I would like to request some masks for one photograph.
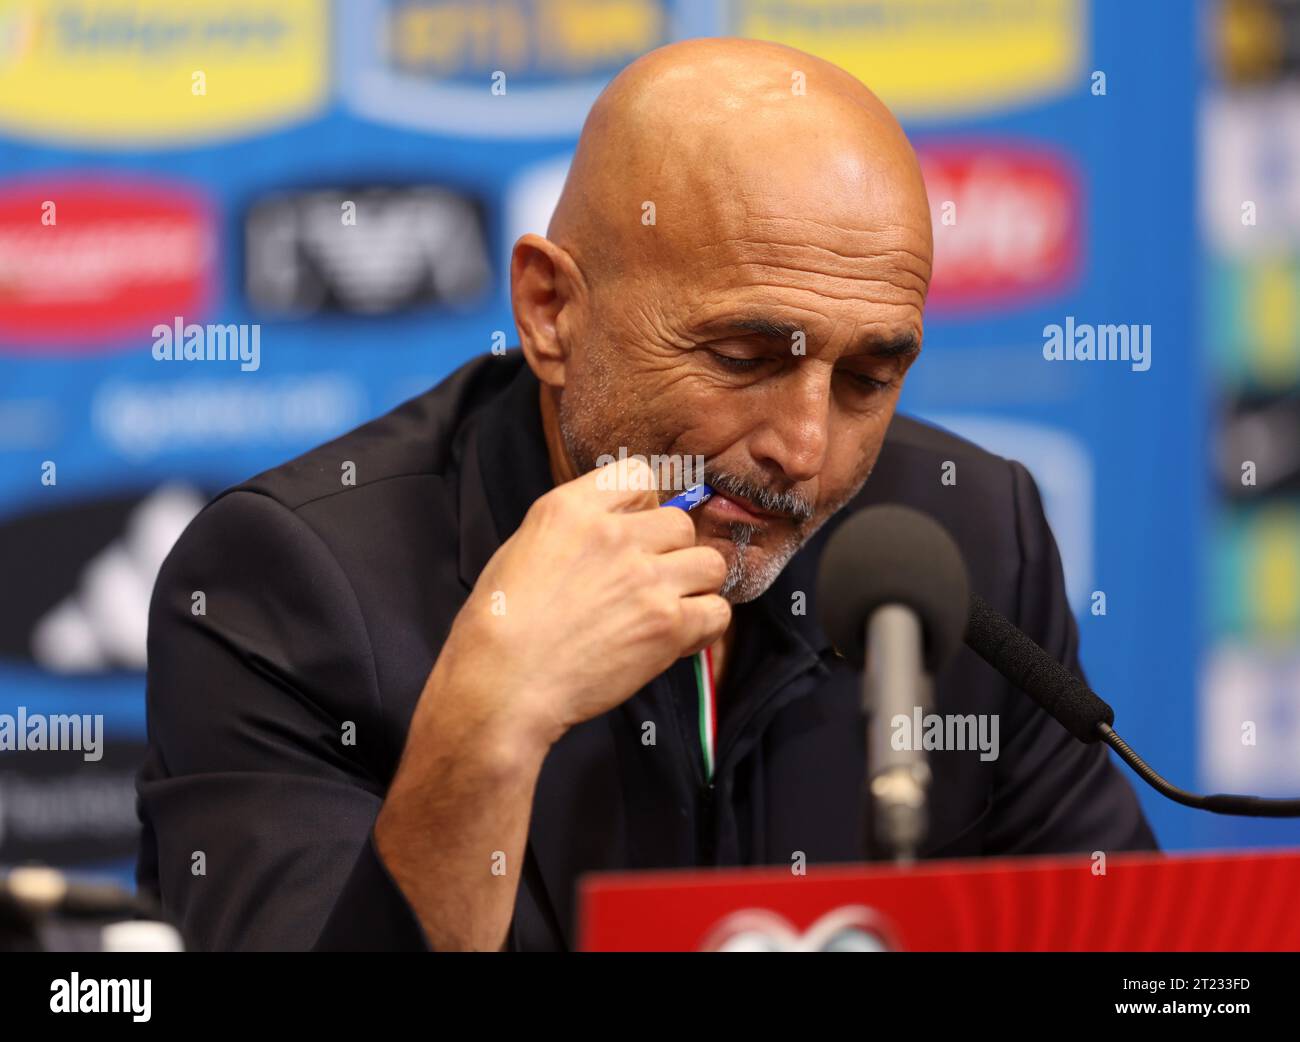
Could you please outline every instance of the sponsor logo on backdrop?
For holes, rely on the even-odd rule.
[[[103,745],[103,759],[88,763],[81,752],[71,750],[34,753],[0,753],[0,863],[19,864],[27,861],[63,865],[102,862],[133,857],[138,846],[140,825],[136,813],[135,773],[146,752],[142,739],[113,732],[111,728]]]
[[[71,503],[50,510],[37,510],[0,522],[0,571],[29,595],[10,599],[0,611],[0,656],[57,674],[88,675],[145,669],[148,608],[153,585],[165,556],[207,497],[185,484],[162,485],[147,495]]]
[[[1300,87],[1295,82],[1243,91],[1207,93],[1200,108],[1198,177],[1201,217],[1212,249],[1236,258],[1254,258],[1268,263],[1291,254],[1300,231]]]
[[[1217,520],[1210,570],[1208,609],[1213,632],[1243,641],[1280,646],[1292,641],[1300,626],[1300,507],[1283,497],[1251,507],[1225,510]]]
[[[951,0],[732,0],[729,35],[775,40],[825,58],[863,80],[901,117],[911,119],[976,113],[1037,102],[1083,87],[1086,10],[1083,0],[983,0],[977,3],[956,3]]]
[[[1082,263],[1082,196],[1079,178],[1071,161],[1063,153],[1038,147],[974,141],[922,147],[918,149],[931,205],[935,252],[933,279],[926,307],[936,313],[1000,310],[1062,292],[1076,283]]]
[[[827,952],[832,951],[877,952],[901,950],[893,935],[895,931],[880,913],[866,906],[843,906],[829,911],[801,931],[783,916],[769,909],[746,909],[731,913],[709,932],[699,950],[722,952]]]
[[[351,374],[328,372],[290,376],[222,377],[155,382],[110,381],[96,389],[90,405],[92,432],[112,451],[135,462],[192,453],[212,454],[251,449],[297,452],[349,430],[370,416],[366,386]]]
[[[326,0],[61,0],[57,3],[19,0],[0,9],[0,127],[6,134],[80,145],[127,148],[233,136],[304,118],[320,108],[326,97],[329,45]]]
[[[50,344],[68,344],[71,350],[83,353],[107,342],[145,336],[158,319],[203,312],[210,296],[216,246],[213,216],[202,198],[171,184],[144,180],[94,181],[88,176],[0,188],[0,348],[46,352]]]
[[[1224,81],[1234,86],[1250,86],[1300,76],[1300,8],[1288,0],[1227,0],[1210,6],[1208,13],[1214,24],[1209,36],[1213,44],[1217,67]]]
[[[1271,498],[1300,496],[1300,396],[1291,392],[1273,395],[1254,395],[1239,397],[1223,404],[1216,427],[1215,464],[1219,494],[1228,500],[1257,501]]]
[[[1253,395],[1285,394],[1300,384],[1300,260],[1286,251],[1240,261],[1221,257],[1211,259],[1203,283],[1206,293],[1209,342],[1218,384]]]
[[[369,118],[435,132],[478,137],[532,138],[575,135],[601,88],[618,70],[643,53],[667,41],[668,6],[665,0],[582,0],[566,3],[539,3],[534,0],[497,0],[489,5],[476,0],[357,0],[341,6],[339,40],[343,102]]]
[[[1203,790],[1230,792],[1251,792],[1263,795],[1291,796],[1300,784],[1300,759],[1295,755],[1300,746],[1300,701],[1295,697],[1300,688],[1300,653],[1285,643],[1275,645],[1228,642],[1216,647],[1208,658],[1200,693],[1199,748],[1199,776]]]
[[[251,307],[265,314],[302,317],[323,312],[381,315],[432,305],[467,306],[479,303],[491,286],[492,277],[482,209],[470,199],[435,185],[385,188],[310,190],[280,193],[260,199],[250,208],[245,225],[245,285]]]

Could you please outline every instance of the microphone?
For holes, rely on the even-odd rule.
[[[867,824],[867,849],[871,851],[873,832],[890,856],[906,861],[915,857],[927,830],[926,797],[931,774],[922,748],[898,749],[890,740],[890,725],[897,716],[910,718],[918,708],[923,716],[932,708],[931,677],[958,647],[965,625],[970,594],[964,562],[953,539],[937,522],[913,510],[893,505],[867,508],[846,520],[831,536],[820,560],[817,584],[819,612],[823,626],[838,650],[857,665],[867,664],[863,679],[863,707],[868,719],[868,814],[874,813],[874,826]]]
[[[1104,740],[1144,781],[1166,798],[1185,806],[1226,815],[1265,817],[1300,817],[1300,799],[1230,794],[1201,795],[1184,790],[1161,777],[1112,729],[1115,711],[1082,681],[976,594],[972,594],[965,640],[968,646],[1063,725],[1070,734],[1084,743]]]
[[[1114,710],[1078,678],[976,594],[972,593],[965,635],[966,644],[1014,685],[1029,695],[1076,738],[1085,743],[1094,743],[1102,738],[1099,724],[1111,725],[1114,721]]]
[[[1300,799],[1230,794],[1201,795],[1179,788],[1161,777],[1113,730],[1115,711],[1080,679],[970,589],[963,559],[954,541],[937,522],[912,509],[894,505],[868,508],[847,519],[832,535],[823,554],[818,573],[818,599],[822,624],[838,650],[857,665],[868,664],[864,680],[864,708],[868,715],[869,812],[874,806],[882,816],[875,831],[897,857],[910,858],[923,834],[928,767],[919,750],[893,750],[882,722],[930,707],[930,675],[943,665],[961,640],[1063,726],[1073,737],[1085,743],[1103,741],[1152,788],[1175,803],[1220,814],[1262,817],[1300,817]]]

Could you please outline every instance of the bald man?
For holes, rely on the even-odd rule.
[[[834,523],[866,503],[901,502],[936,516],[961,543],[976,589],[1076,672],[1078,638],[1035,484],[1022,466],[894,413],[904,377],[920,352],[932,250],[928,202],[914,153],[890,112],[854,77],[809,55],[770,43],[701,39],[653,51],[616,76],[592,109],[547,236],[524,235],[514,247],[510,282],[520,350],[476,360],[395,412],[222,494],[192,523],[160,573],[151,610],[148,697],[150,752],[138,782],[144,835],[139,874],[199,948],[561,949],[573,946],[576,877],[595,870],[861,860],[865,757],[858,674],[830,646],[811,603],[817,559]],[[936,680],[936,713],[979,715],[996,738],[993,748],[934,751],[927,858],[1155,848],[1131,788],[1099,745],[1083,746],[966,650]],[[697,460],[716,495],[696,510],[658,509]],[[946,463],[956,463],[957,485],[940,484]],[[700,711],[716,698],[713,734]]]

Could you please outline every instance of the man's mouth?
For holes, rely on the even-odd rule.
[[[763,511],[747,500],[733,494],[725,493],[715,489],[713,496],[699,509],[701,513],[717,521],[727,523],[742,523],[757,527],[764,527],[770,523],[786,520],[785,516]]]

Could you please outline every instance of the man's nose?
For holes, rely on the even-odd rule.
[[[828,429],[831,405],[830,372],[823,374],[820,366],[795,366],[764,404],[765,416],[751,443],[751,455],[762,465],[779,468],[785,478],[792,482],[808,481],[817,476],[824,466],[828,447]]]

